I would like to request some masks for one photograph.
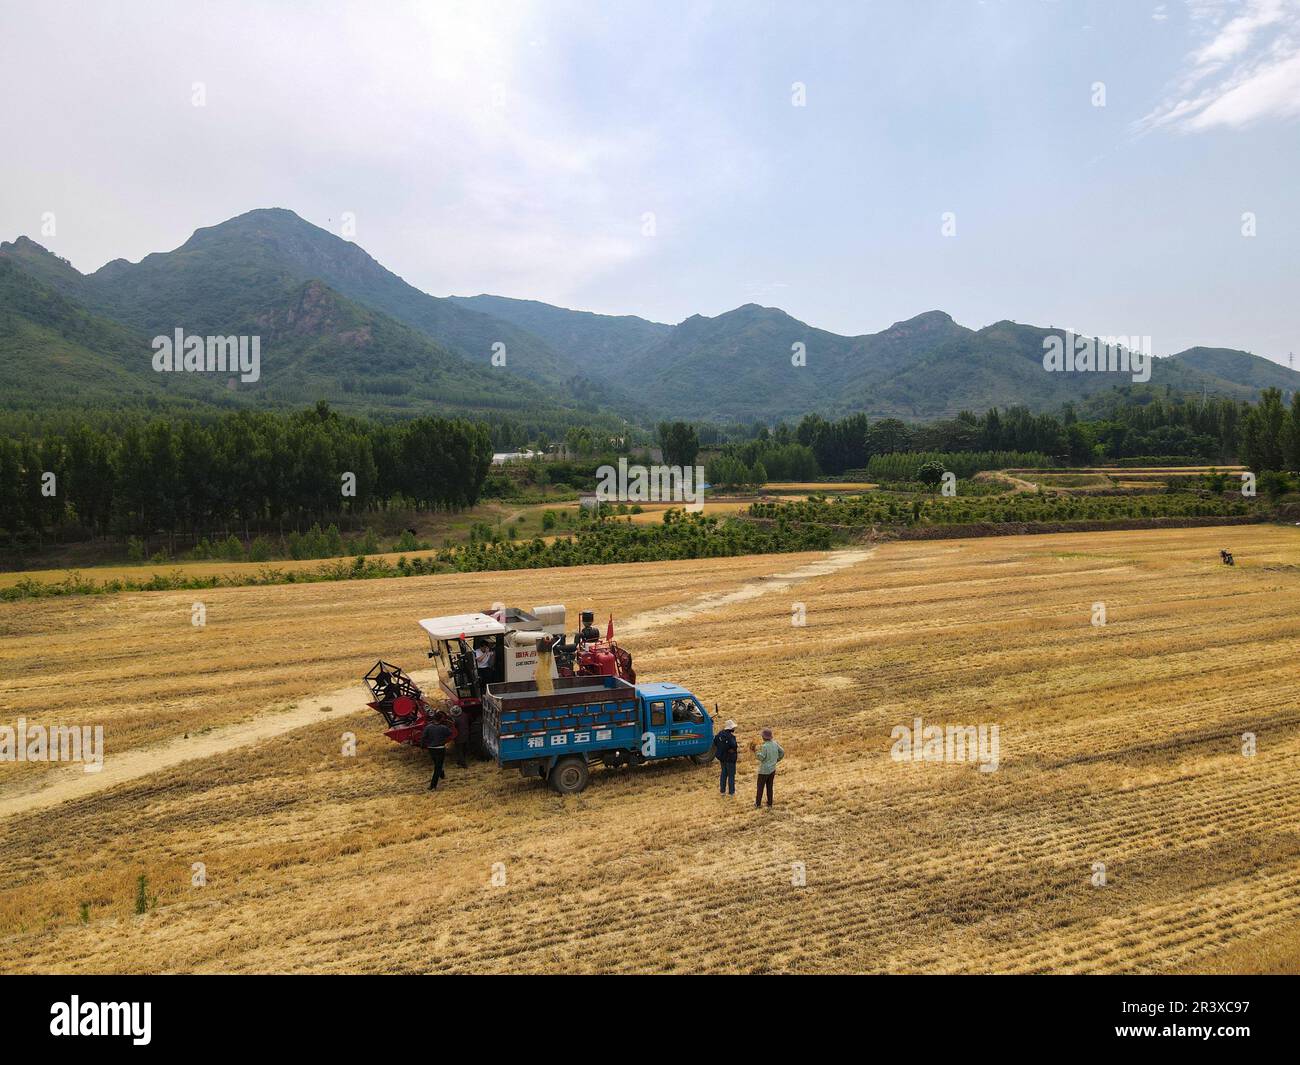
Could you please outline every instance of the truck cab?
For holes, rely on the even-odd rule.
[[[647,754],[647,758],[671,756],[675,754],[692,755],[711,751],[713,735],[712,719],[697,698],[689,691],[673,683],[651,683],[637,686],[637,696],[642,708],[643,735],[642,748],[652,744],[658,755]]]

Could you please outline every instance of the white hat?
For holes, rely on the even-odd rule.
[[[734,730],[738,727],[735,721],[730,719],[725,722],[724,730]]]

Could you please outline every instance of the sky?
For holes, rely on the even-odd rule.
[[[1198,344],[1240,348],[1284,362],[1300,345],[1300,0],[982,0],[882,0],[878,2],[499,2],[448,3],[126,2],[99,4],[0,0],[0,240],[26,234],[83,270],[180,246],[194,230],[258,207],[285,207],[356,242],[387,267],[432,295],[491,293],[668,322],[754,303],[779,307],[814,326],[856,336],[936,308],[975,328],[1004,319],[1101,335],[1149,335],[1156,355]]]

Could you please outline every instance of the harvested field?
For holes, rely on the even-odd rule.
[[[1300,888],[1300,711],[1293,694],[1300,638],[1300,529],[1256,526],[887,543],[856,551],[36,601],[0,605],[0,722],[105,724],[106,770],[89,785],[75,767],[0,762],[0,971],[953,972],[1296,971]],[[477,608],[496,599],[613,611],[644,679],[676,679],[740,722],[742,749],[767,724],[786,747],[773,811],[752,809],[753,762],[742,759],[738,797],[718,797],[713,771],[681,762],[619,772],[597,770],[586,793],[565,799],[487,764],[455,769],[446,791],[426,793],[427,759],[386,741],[357,681],[377,656],[423,670],[419,617]],[[999,769],[891,759],[891,730],[921,717],[926,724],[998,725]],[[138,875],[158,901],[144,916],[132,915]],[[135,759],[136,776],[110,777],[114,758]],[[205,628],[189,624],[196,597],[208,608]],[[356,757],[342,756],[345,731],[356,734]],[[807,626],[791,626],[793,604],[805,606]],[[1218,548],[1234,550],[1237,567],[1219,565]],[[1254,734],[1257,754],[1243,757],[1243,734]],[[201,862],[207,886],[191,886]]]

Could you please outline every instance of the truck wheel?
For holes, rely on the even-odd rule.
[[[559,760],[551,771],[549,781],[553,790],[560,794],[575,794],[584,790],[589,780],[589,769],[585,759],[577,756],[571,756]]]
[[[714,758],[714,752],[711,750],[706,752],[695,754],[689,756],[693,763],[699,766],[705,766],[711,763]]]

